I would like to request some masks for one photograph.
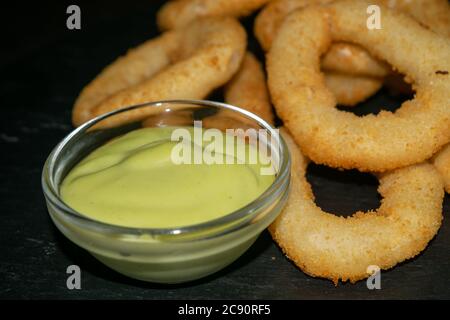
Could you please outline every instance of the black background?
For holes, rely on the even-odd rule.
[[[155,285],[128,279],[103,266],[87,253],[70,242],[55,229],[48,216],[40,184],[41,170],[46,157],[54,146],[71,130],[70,116],[73,103],[81,88],[105,66],[129,48],[157,35],[155,13],[163,1],[147,1],[119,2],[100,1],[43,3],[33,4],[18,2],[2,9],[1,17],[2,48],[0,52],[1,85],[0,90],[0,154],[1,183],[0,188],[0,298],[34,298],[173,299],[300,299],[360,298],[365,299],[450,298],[450,197],[446,195],[444,206],[444,222],[437,236],[423,253],[414,259],[382,273],[382,290],[368,290],[364,280],[356,284],[342,284],[336,287],[329,281],[308,277],[287,260],[265,232],[247,253],[230,266],[215,275],[189,284],[173,286]],[[377,182],[372,176],[352,171],[339,171],[311,164],[308,171],[308,179],[312,183],[318,204],[325,210],[350,214],[357,210],[378,208]],[[383,91],[356,109],[359,114],[379,111],[380,104],[392,110],[400,103]],[[66,29],[66,8],[71,3],[80,5],[82,14],[82,30],[73,31]],[[82,289],[70,291],[66,287],[66,267],[72,264],[78,264],[82,270]],[[250,48],[262,57],[254,39],[250,39]],[[247,18],[244,22],[250,31],[253,19]]]

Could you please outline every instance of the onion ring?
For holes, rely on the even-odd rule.
[[[359,46],[349,43],[334,43],[324,55],[322,62],[322,69],[334,73],[341,73],[341,76],[325,73],[325,78],[330,85],[330,89],[335,96],[339,105],[351,107],[365,100],[379,90],[383,83],[381,79],[377,79],[374,77],[383,77],[389,72],[389,68],[386,64],[379,61],[370,56],[368,52]],[[255,35],[264,50],[268,51],[277,32],[285,17],[294,10],[315,4],[326,4],[336,0],[278,0],[272,2],[265,6],[255,19],[254,30]],[[368,73],[370,73],[371,78],[364,77]],[[345,74],[358,76],[354,77],[346,76]]]
[[[164,66],[157,73],[139,82],[133,80],[130,87],[123,88],[116,85],[117,79],[113,76],[136,62],[133,57],[128,56],[115,62],[111,65],[85,88],[76,103],[73,113],[73,123],[78,125],[98,115],[127,106],[164,99],[202,99],[211,91],[227,82],[237,71],[245,53],[246,41],[246,32],[234,18],[205,18],[175,32],[161,35],[168,38],[176,44],[176,49],[170,51],[171,64],[167,65],[166,60],[157,67]],[[150,114],[143,110],[138,110],[126,113],[127,121]],[[95,96],[97,91],[103,97],[105,93],[109,93],[108,97],[97,104],[93,103],[87,103],[98,99],[85,98],[86,92],[91,96]],[[148,48],[139,47],[133,52],[144,52],[153,58],[150,45]],[[135,75],[132,67],[129,77],[141,80],[143,71],[137,71],[139,78]],[[140,64],[140,68],[150,67],[150,59]],[[120,116],[109,120],[119,122],[125,120]]]
[[[382,82],[380,79],[376,78],[358,76],[353,76],[345,74],[333,73],[325,73],[325,81],[326,85],[335,97],[338,104],[347,107],[352,107],[363,101],[364,101],[377,92],[382,86]]]
[[[378,61],[360,47],[347,43],[336,43],[331,46],[329,51],[324,55],[323,62],[323,69],[336,72],[346,72],[351,74],[375,77],[382,77],[386,75],[390,72],[390,68],[384,63]],[[374,3],[383,4],[391,8],[407,13],[413,17],[423,25],[428,27],[432,30],[446,36],[450,36],[450,7],[447,0],[375,0]],[[260,12],[255,21],[254,31],[257,38],[264,50],[268,51],[275,36],[285,17],[291,12],[297,9],[305,7],[312,4],[326,4],[337,0],[278,0],[270,3]]]
[[[360,46],[354,44],[342,42],[333,43],[322,59],[321,65],[323,70],[326,71],[344,73],[357,76],[378,77],[384,77],[390,73],[390,67],[386,64],[376,59]]]
[[[229,83],[225,86],[224,91],[225,102],[245,109],[256,114],[271,124],[274,124],[274,116],[271,105],[265,76],[263,69],[260,63],[252,53],[247,52],[239,70],[233,77]]]
[[[177,48],[177,35],[173,32],[168,32],[157,38],[149,40],[145,42],[138,47],[130,50],[125,56],[118,58],[115,62],[108,66],[88,85],[82,90],[74,105],[72,119],[74,125],[78,126],[92,117],[90,113],[92,108],[103,100],[115,93],[121,90],[135,85],[152,76],[170,64],[170,57]]]
[[[413,19],[382,6],[383,28],[370,31],[366,26],[368,1],[337,1],[325,7],[309,7],[291,14],[283,24],[268,55],[267,64],[269,88],[277,113],[291,132],[304,153],[315,162],[335,167],[349,169],[354,168],[364,171],[384,171],[424,161],[450,141],[450,109],[448,105],[450,98],[450,40],[422,27]],[[395,113],[387,112],[361,117],[337,110],[335,98],[327,88],[320,70],[320,55],[327,50],[333,40],[354,42],[367,48],[376,56],[383,58],[411,80],[416,92],[415,99],[404,102]]]
[[[238,72],[233,77],[229,83],[224,87],[224,99],[226,103],[242,108],[259,116],[272,125],[274,124],[274,115],[270,101],[265,75],[261,64],[251,52],[247,52]],[[221,130],[225,132],[228,129],[241,129],[246,130],[250,128],[258,129],[253,122],[242,117],[238,117],[235,113],[228,110],[219,110],[216,114],[202,118],[202,124],[204,128],[213,128]]]
[[[446,192],[450,194],[450,145],[446,145],[437,155],[435,155],[432,162],[438,171],[441,175],[444,181],[445,187]]]
[[[175,1],[170,1],[163,6],[159,11],[157,15],[157,24],[161,30],[168,30],[184,26],[202,17],[212,17],[223,16],[240,17],[248,15],[271,0],[177,0]]]
[[[433,166],[427,163],[420,164],[395,170],[381,175],[378,191],[384,197],[380,208],[375,212],[357,212],[353,216],[346,218],[324,212],[315,203],[311,187],[305,177],[307,161],[286,131],[281,131],[289,146],[292,162],[291,190],[287,204],[283,211],[269,228],[270,233],[286,255],[290,259],[308,275],[330,279],[336,284],[341,280],[354,282],[368,277],[367,267],[374,264],[382,269],[388,269],[405,260],[412,258],[421,252],[438,231],[442,220],[442,203],[444,195],[442,180]]]

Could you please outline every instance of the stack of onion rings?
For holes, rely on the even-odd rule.
[[[268,55],[268,64],[269,87],[277,112],[305,154],[315,162],[339,168],[354,168],[364,171],[385,171],[420,162],[429,158],[450,140],[450,109],[447,104],[450,100],[449,60],[450,44],[447,39],[425,29],[411,18],[383,7],[383,29],[370,31],[366,26],[366,2],[342,1],[323,7],[307,8],[293,13],[284,22]],[[361,117],[337,110],[335,98],[326,86],[320,67],[320,57],[328,48],[333,40],[340,41],[351,41],[369,49],[372,54],[388,62],[414,82],[416,93],[415,99],[406,102],[394,113],[387,112]]]
[[[424,249],[437,232],[441,224],[444,189],[443,177],[447,189],[450,169],[450,147],[446,147],[432,159],[434,166],[427,163],[415,164],[427,159],[450,139],[450,87],[449,68],[450,41],[424,29],[412,19],[382,7],[384,28],[370,32],[365,25],[367,2],[350,0],[319,7],[312,7],[292,13],[284,22],[268,55],[269,86],[276,110],[294,136],[284,132],[293,159],[292,188],[287,207],[269,229],[273,237],[288,257],[292,260],[307,274],[330,279],[337,284],[339,280],[355,282],[370,275],[368,267],[373,264],[382,269],[388,269],[405,260],[414,257]],[[407,102],[394,114],[388,112],[359,118],[349,113],[343,113],[334,109],[335,101],[320,70],[320,55],[327,50],[333,40],[351,41],[370,49],[373,55],[384,59],[409,77],[417,92],[415,99]],[[379,192],[384,198],[377,212],[357,213],[348,219],[325,213],[315,205],[311,189],[305,178],[307,161],[293,139],[313,161],[341,168],[356,168],[362,171],[389,171],[378,175],[380,182]],[[411,59],[402,50],[406,47],[417,55]],[[409,127],[413,132],[406,133]]]
[[[184,98],[199,99],[203,98],[212,90],[226,83],[237,71],[245,53],[246,41],[245,31],[237,21],[231,18],[205,18],[191,24],[186,28],[170,31],[155,39],[145,43],[109,66],[92,81],[81,93],[75,104],[73,112],[73,124],[78,125],[96,116],[122,107],[156,100]],[[128,112],[127,117],[131,118],[143,116],[141,110],[136,113]],[[153,61],[153,51],[159,58]],[[123,121],[120,116],[113,121]]]
[[[368,30],[366,25],[369,2],[353,0],[277,0],[269,3],[256,19],[255,32],[264,49],[269,50],[267,64],[270,93],[277,112],[292,135],[282,128],[293,158],[292,187],[287,207],[269,229],[273,237],[283,250],[305,273],[335,281],[356,281],[369,276],[367,267],[374,264],[385,270],[420,253],[437,232],[441,224],[444,187],[450,192],[450,46],[450,40],[439,35],[450,36],[450,7],[446,0],[376,0],[382,11],[382,30]],[[244,30],[232,17],[244,16],[264,5],[268,0],[229,1],[217,0],[175,0],[165,4],[157,16],[160,29],[170,30],[132,50],[109,66],[81,92],[73,111],[73,121],[76,126],[102,113],[129,105],[155,100],[175,98],[203,98],[214,89],[224,85],[224,101],[254,112],[273,125],[275,121],[262,64],[249,52],[245,53],[246,39]],[[377,212],[359,212],[348,218],[339,217],[322,211],[316,204],[305,175],[308,161],[302,152],[313,161],[338,168],[354,168],[375,173],[380,180],[379,192],[384,198]],[[350,107],[369,97],[393,74],[390,63],[396,71],[404,74],[417,92],[414,99],[406,102],[395,113],[385,112],[360,118],[350,113],[336,110],[336,102]],[[116,118],[117,122],[146,118],[142,125],[185,125],[191,123],[192,114],[180,112],[177,118],[165,119],[162,115],[134,114],[128,119]],[[204,126],[222,129],[245,128],[250,125],[226,115],[212,115],[203,119]],[[397,10],[404,11],[422,24],[415,21]],[[429,159],[433,165],[422,162]]]
[[[360,46],[347,42],[338,42],[331,45],[328,51],[324,53],[322,61],[322,68],[325,72],[325,78],[329,83],[336,84],[330,86],[330,90],[335,94],[338,104],[345,106],[353,106],[369,97],[378,91],[382,87],[384,77],[391,72],[388,65],[376,59]],[[377,0],[373,3],[383,4],[397,10],[407,13],[432,30],[446,36],[450,36],[450,8],[446,0],[400,0],[396,1],[382,0]],[[264,50],[268,51],[285,17],[294,10],[315,4],[327,4],[337,0],[277,0],[268,4],[256,18],[254,28],[255,34]],[[342,73],[338,83],[335,73]],[[346,91],[344,87],[351,88]],[[347,76],[352,74],[354,77]]]

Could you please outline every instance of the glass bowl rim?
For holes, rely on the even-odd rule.
[[[278,134],[273,127],[260,117],[244,109],[225,103],[206,100],[184,99],[175,99],[171,100],[161,100],[134,105],[122,108],[103,114],[92,119],[73,130],[58,143],[51,152],[44,165],[41,178],[42,187],[46,198],[53,205],[64,215],[70,218],[86,224],[93,228],[108,232],[135,235],[147,234],[157,236],[166,235],[170,236],[200,232],[222,226],[231,225],[231,228],[226,228],[220,232],[221,234],[231,232],[237,228],[241,228],[252,223],[255,217],[260,213],[258,209],[265,206],[270,196],[285,184],[286,179],[290,180],[290,165],[291,161],[288,147],[281,134]],[[264,129],[269,131],[271,135],[277,139],[276,143],[279,145],[279,169],[274,181],[261,195],[243,207],[230,213],[215,219],[200,223],[184,226],[168,228],[143,228],[115,225],[93,219],[76,211],[66,204],[60,197],[53,176],[56,169],[55,163],[68,143],[94,125],[99,122],[114,115],[140,108],[155,106],[159,107],[164,104],[187,104],[198,105],[227,109],[239,113],[256,122]],[[244,223],[236,225],[231,222],[244,219]],[[289,189],[289,184],[286,188],[287,193]]]

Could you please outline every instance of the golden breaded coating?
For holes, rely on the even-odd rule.
[[[353,106],[366,99],[379,90],[383,83],[381,79],[376,80],[376,78],[387,76],[391,71],[387,64],[375,58],[366,50],[357,45],[347,42],[336,42],[331,45],[328,51],[323,54],[321,65],[325,72],[327,81],[330,85],[330,90],[335,94],[338,104],[345,106]],[[446,36],[450,36],[450,7],[447,0],[398,0],[394,1],[384,0],[376,0],[375,3],[383,4],[397,10],[407,13],[432,30]],[[309,5],[330,3],[336,0],[278,0],[268,3],[255,19],[254,32],[264,50],[268,51],[279,28],[286,16],[291,12]],[[348,78],[348,83],[344,74],[371,77],[371,79]],[[339,82],[336,76],[332,75],[328,78],[328,72],[343,74]],[[348,86],[349,90],[344,89]]]
[[[265,51],[269,50],[281,24],[288,14],[298,9],[311,5],[326,4],[336,0],[274,0],[265,6],[257,16],[254,23],[254,33],[261,46]]]
[[[252,53],[247,52],[239,70],[225,87],[224,92],[225,101],[226,103],[240,107],[258,115],[269,123],[273,125],[274,121],[274,115],[272,110],[265,75],[261,64]]]
[[[424,28],[411,18],[382,6],[382,29],[368,30],[366,9],[370,3],[365,1],[345,0],[322,7],[311,7],[294,12],[284,22],[272,46],[267,58],[268,82],[272,100],[278,114],[306,155],[315,162],[339,168],[354,168],[364,171],[385,171],[420,162],[429,158],[450,140],[450,40]],[[337,110],[335,97],[326,86],[324,77],[320,70],[320,58],[334,40],[354,42],[369,50],[373,55],[387,61],[410,79],[416,92],[415,98],[405,102],[395,113],[387,112],[359,117],[351,113]]]
[[[86,105],[82,108],[75,108],[73,118],[76,126],[92,118],[117,109],[146,102],[167,99],[202,99],[214,89],[223,85],[235,74],[239,67],[245,53],[246,43],[246,32],[234,18],[205,18],[191,24],[185,28],[175,31],[174,39],[176,46],[176,50],[171,50],[170,55],[171,62],[156,73],[138,82],[115,92],[108,90],[109,96],[95,105]],[[151,109],[144,110],[131,111],[108,120],[110,122],[130,121],[150,115]],[[83,91],[89,91],[91,95],[95,95],[95,89],[99,89],[98,78],[102,79],[102,84],[116,81],[112,71],[107,74],[101,74]],[[107,69],[112,70],[126,68],[120,58]],[[145,50],[149,57],[153,56],[151,50]],[[104,120],[102,125],[111,125],[111,123],[107,124]],[[103,96],[103,92],[100,87],[99,93]],[[135,51],[141,51],[139,46]],[[130,77],[135,77],[131,71]],[[166,37],[167,33],[160,36]],[[145,69],[145,64],[140,67]]]
[[[158,25],[161,30],[168,30],[184,26],[202,17],[222,17],[226,16],[235,17],[241,17],[249,15],[271,0],[174,0],[172,1],[168,1],[160,10],[157,15],[157,21]]]
[[[431,164],[420,164],[398,169],[381,175],[378,191],[383,198],[380,208],[375,212],[358,212],[347,218],[338,216],[322,211],[315,203],[311,187],[304,176],[308,162],[287,132],[283,131],[283,136],[288,143],[292,160],[291,190],[287,204],[282,213],[269,228],[270,233],[286,255],[291,260],[306,273],[312,276],[330,279],[336,284],[341,280],[355,282],[369,276],[367,268],[373,264],[382,269],[388,269],[403,261],[414,257],[424,250],[429,242],[437,233],[442,221],[442,203],[444,194],[442,181],[436,169]]]
[[[177,43],[178,41],[177,34],[173,32],[168,32],[159,37],[146,41],[138,47],[130,50],[125,56],[118,58],[115,62],[108,66],[88,85],[83,89],[76,101],[73,110],[73,123],[76,127],[92,117],[91,112],[93,107],[111,95],[121,90],[135,85],[151,77],[171,63],[171,56],[178,47]]]
[[[323,69],[338,72],[346,72],[353,74],[377,77],[381,77],[385,75],[390,71],[388,66],[372,57],[367,51],[350,43],[338,43],[331,46],[329,51],[324,55],[323,64]],[[447,0],[373,0],[371,4],[379,4],[387,6],[392,9],[401,11],[413,17],[423,25],[440,34],[446,36],[450,36],[450,6]],[[308,5],[327,4],[337,0],[277,0],[268,4],[256,17],[254,29],[255,35],[265,51],[269,50],[279,28],[287,15],[292,12],[298,9],[307,7]]]
[[[337,73],[344,73],[349,75],[373,77],[383,77],[387,75],[391,72],[390,68],[387,64],[380,61],[371,56],[369,52],[360,46],[345,42],[338,42],[332,44],[329,49],[324,55],[321,62],[322,70]]]
[[[326,78],[330,85],[330,90],[334,93],[338,103],[343,106],[353,106],[363,101],[378,91],[381,87],[383,83],[381,79],[376,79],[372,77],[384,77],[389,71],[389,67],[384,63],[374,58],[365,50],[357,45],[349,43],[333,43],[322,59],[322,69],[325,70]],[[285,17],[291,12],[305,7],[309,5],[320,4],[326,4],[336,0],[277,0],[269,3],[258,15],[255,20],[254,31],[256,37],[264,50],[268,51],[277,32]],[[372,78],[349,77],[355,75],[364,76],[370,74]],[[342,73],[342,77],[332,74],[328,77],[328,70],[331,73]]]
[[[332,73],[325,73],[325,84],[335,97],[338,104],[347,107],[352,107],[361,102],[366,100],[378,91],[382,86],[382,81],[377,78],[358,76],[354,76],[346,74]]]
[[[450,5],[448,0],[379,0],[375,0],[376,3],[380,3],[390,8],[401,11],[409,15],[415,19],[421,24],[431,30],[444,36],[450,37]]]
[[[390,67],[385,63],[376,59],[361,47],[347,43],[337,43],[332,45],[328,51],[324,56],[322,62],[322,69],[338,72],[346,72],[357,75],[364,75],[374,77],[382,77],[391,72]],[[444,36],[450,36],[450,6],[447,0],[376,0],[372,3],[383,5],[406,14],[417,20],[423,26],[431,30]]]
[[[446,192],[450,194],[450,145],[447,145],[435,156],[432,162],[438,171],[441,175],[444,181],[445,187]]]

